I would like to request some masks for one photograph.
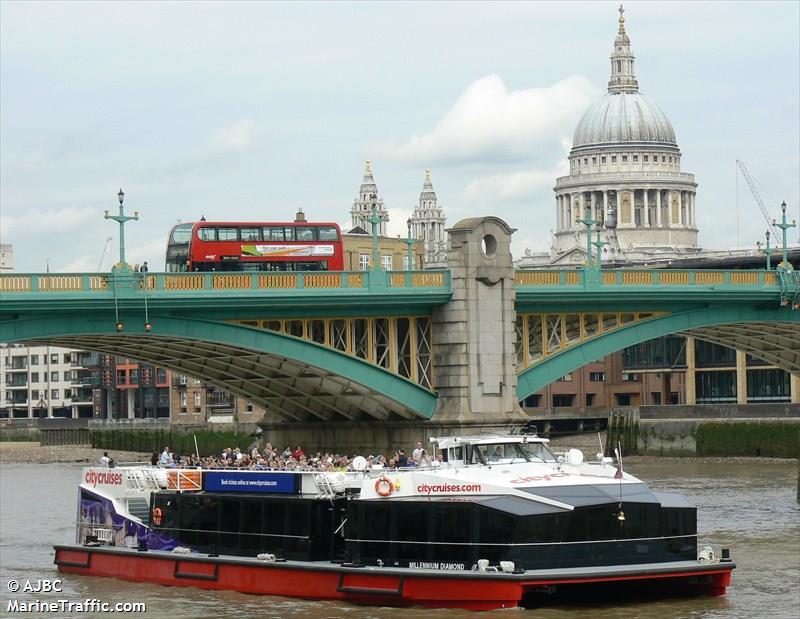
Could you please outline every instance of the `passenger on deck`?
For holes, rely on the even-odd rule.
[[[417,464],[421,467],[430,467],[431,463],[430,459],[425,449],[422,449],[421,452],[420,457]]]
[[[160,457],[159,462],[160,466],[169,466],[172,462],[172,455],[171,451],[169,447],[165,447]]]

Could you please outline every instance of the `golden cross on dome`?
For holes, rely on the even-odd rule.
[[[624,33],[624,12],[625,12],[622,4],[621,3],[618,10],[620,14],[619,21],[619,23],[620,33]]]

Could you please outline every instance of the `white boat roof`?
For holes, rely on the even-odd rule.
[[[549,439],[539,437],[535,435],[502,435],[482,434],[480,435],[472,435],[452,437],[431,437],[430,442],[435,442],[439,448],[444,449],[464,445],[507,444],[538,443],[545,444],[550,442]]]

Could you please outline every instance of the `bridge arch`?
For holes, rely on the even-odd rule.
[[[145,330],[143,318],[135,323],[129,317],[123,331],[117,331],[114,322],[104,318],[68,314],[60,316],[33,316],[0,324],[0,341],[11,343],[40,343],[120,355],[137,359],[209,381],[264,408],[271,415],[295,421],[345,419],[431,418],[436,404],[436,394],[400,376],[361,359],[319,344],[280,333],[240,325],[197,318],[181,318],[159,315],[150,315],[151,330]]]
[[[549,356],[518,374],[517,397],[521,401],[561,377],[585,365],[624,348],[658,337],[678,333],[689,335],[741,350],[792,373],[800,373],[800,312],[788,308],[774,309],[761,309],[743,306],[727,307],[709,307],[659,315],[591,338]]]

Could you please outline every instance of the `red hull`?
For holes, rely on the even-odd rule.
[[[540,590],[547,587],[590,585],[605,582],[640,583],[643,590],[656,583],[668,583],[682,589],[689,588],[696,594],[723,595],[730,581],[733,564],[698,565],[698,569],[658,573],[641,573],[577,577],[529,578],[524,575],[478,573],[474,572],[431,573],[386,569],[384,573],[375,573],[373,569],[346,567],[329,564],[266,563],[248,559],[227,558],[211,559],[205,556],[78,546],[56,546],[55,563],[61,572],[114,578],[172,586],[192,586],[207,589],[232,590],[244,593],[316,599],[337,599],[356,603],[389,606],[416,606],[486,610],[519,606],[527,590]]]

